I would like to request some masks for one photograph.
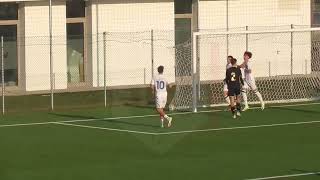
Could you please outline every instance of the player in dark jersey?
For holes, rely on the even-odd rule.
[[[226,81],[228,88],[228,95],[230,99],[231,110],[233,115],[233,118],[236,118],[237,116],[241,116],[240,94],[241,90],[241,85],[244,85],[243,78],[242,80],[242,75],[240,67],[237,66],[237,59],[233,58],[231,61],[232,67],[226,70]],[[234,105],[235,103],[236,100],[236,106]]]

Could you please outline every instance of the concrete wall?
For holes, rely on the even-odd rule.
[[[106,48],[107,86],[113,86],[126,85],[149,84],[151,80],[151,30],[154,29],[154,65],[155,69],[159,65],[164,65],[166,69],[166,73],[170,81],[174,81],[174,15],[174,4],[172,0],[119,0],[101,1],[95,0],[89,8],[90,15],[89,23],[91,27],[88,33],[99,34],[99,36],[92,36],[91,43],[92,48],[91,57],[93,77],[92,76],[93,86],[103,86],[103,71],[104,67],[103,56],[103,32],[109,32],[106,37],[107,39]]]
[[[158,65],[164,65],[169,81],[174,81],[175,50],[174,45],[174,0],[92,0],[88,2],[87,13],[87,34],[94,34],[87,37],[88,62],[87,69],[92,76],[88,78],[94,87],[103,85],[104,49],[102,32],[107,32],[106,52],[107,86],[147,84],[151,81],[151,29],[154,29],[154,72]],[[20,62],[22,78],[23,83],[27,91],[42,90],[50,89],[49,62],[49,56],[48,1],[25,1],[20,11],[20,35],[26,38],[21,39]],[[289,24],[303,25],[310,26],[310,0],[230,0],[228,24],[230,30],[244,30],[244,26],[257,27],[253,30],[262,30],[269,26],[278,26],[278,29],[289,29]],[[249,50],[254,53],[254,60],[255,74],[259,77],[290,74],[290,34],[249,35]],[[246,48],[245,35],[229,36],[229,53],[226,47],[226,35],[218,38],[208,38],[204,36],[200,38],[201,80],[224,79],[226,55],[230,54],[241,60],[242,55]],[[54,1],[53,12],[53,28],[54,42],[53,53],[54,69],[56,76],[55,84],[57,89],[67,88],[66,32],[66,10],[64,1]],[[199,18],[197,22],[200,31],[208,31],[214,29],[226,30],[227,23],[226,1],[206,0],[200,0],[198,6]],[[293,34],[294,40],[294,66],[293,73],[298,74],[311,72],[311,56],[310,33]]]
[[[285,29],[290,29],[290,24],[301,25],[309,28],[311,22],[310,11],[311,7],[310,0],[235,0],[229,1],[229,6],[228,10],[229,16],[228,21],[227,18],[226,1],[201,0],[199,4],[199,27],[200,31],[210,31],[213,29],[220,29],[216,31],[225,31],[227,27],[227,21],[230,31],[236,31],[245,30],[245,26],[254,27],[248,30]],[[254,56],[253,65],[255,69],[255,76],[262,77],[277,75],[287,75],[291,73],[290,62],[291,60],[290,33],[283,33],[281,34],[261,34],[248,36],[249,43],[248,50],[253,52]],[[242,62],[242,57],[243,53],[246,49],[246,35],[234,35],[229,37],[229,53],[227,50],[227,40],[226,36],[215,37],[210,39],[208,36],[201,36],[200,41],[202,45],[200,47],[202,71],[201,76],[201,80],[224,79],[224,69],[227,55],[232,55]],[[293,61],[294,63],[293,73],[298,74],[311,73],[311,37],[310,33],[298,33],[294,35]],[[269,29],[268,26],[277,26]]]
[[[25,77],[25,88],[27,91],[46,90],[50,89],[50,63],[49,59],[50,55],[49,50],[49,10],[47,2],[25,2],[22,8],[23,14],[21,18],[23,23],[23,27],[21,27],[21,34],[25,35],[23,42],[23,54],[20,60],[24,61],[22,69],[24,69]],[[55,89],[63,89],[67,88],[66,45],[66,10],[64,2],[55,2],[53,5],[53,45],[53,56],[55,79]]]

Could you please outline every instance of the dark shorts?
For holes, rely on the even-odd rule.
[[[232,88],[228,88],[228,96],[239,96],[241,91],[240,87],[230,87]]]

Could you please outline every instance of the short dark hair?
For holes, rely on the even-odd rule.
[[[231,60],[231,64],[234,65],[237,63],[237,59],[236,58],[232,58]]]
[[[243,54],[246,55],[250,58],[252,58],[252,53],[248,51],[247,51]]]
[[[159,66],[158,69],[158,73],[162,74],[164,70],[164,66]]]
[[[226,58],[230,58],[233,59],[233,56],[230,55]]]

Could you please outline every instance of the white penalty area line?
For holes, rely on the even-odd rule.
[[[40,125],[45,125],[56,124],[81,127],[85,128],[105,130],[122,132],[142,134],[155,135],[166,135],[175,134],[192,133],[201,132],[220,131],[224,130],[243,129],[257,128],[266,127],[287,126],[292,125],[307,124],[320,123],[320,121],[295,122],[295,123],[272,124],[266,125],[249,126],[239,127],[233,127],[225,128],[211,129],[197,130],[183,131],[171,132],[157,133],[137,131],[135,131],[120,129],[106,128],[93,126],[79,125],[75,124],[71,124],[69,123],[84,122],[100,121],[107,120],[113,120],[130,119],[150,117],[158,117],[158,115],[154,114],[152,115],[130,116],[116,117],[108,118],[86,119],[75,120],[57,121],[40,122],[34,123],[28,123],[12,124],[0,125],[0,128],[11,127],[35,126]],[[320,103],[306,103],[304,104],[292,104],[273,106],[269,106],[269,108],[293,107],[302,106],[319,105]],[[192,112],[179,112],[177,113],[172,113],[168,115],[179,115],[196,114]],[[200,111],[197,113],[208,113],[221,112],[224,110],[210,110],[206,111]],[[249,108],[252,109],[260,109],[260,107],[252,107],[254,108]]]
[[[151,115],[132,116],[110,117],[112,118],[101,118],[83,119],[75,120],[57,121],[38,122],[34,123],[26,123],[8,124],[0,125],[0,128],[11,127],[30,126],[43,125],[47,125],[61,123],[68,123],[85,122],[102,121],[113,120],[130,119],[134,119],[150,117],[159,117],[159,115],[157,114],[153,114]],[[172,113],[167,115],[182,115],[193,114],[197,114],[197,113],[189,112],[180,112],[176,113]],[[198,113],[211,113],[224,111],[222,110],[209,110],[207,111],[199,111]]]
[[[278,179],[287,178],[294,177],[309,176],[316,175],[320,175],[320,172],[313,172],[309,173],[305,173],[297,174],[287,175],[277,176],[273,176],[260,178],[248,179],[244,179],[247,180],[263,180]]]
[[[54,124],[68,126],[74,127],[85,128],[92,129],[105,130],[109,131],[122,132],[138,134],[151,135],[158,135],[155,133],[146,132],[140,131],[126,130],[122,129],[108,128],[103,127],[91,126],[75,124],[65,123],[57,122],[55,123],[51,123]]]
[[[292,123],[272,124],[261,125],[249,126],[229,127],[223,128],[209,129],[197,130],[181,131],[169,132],[157,133],[141,131],[137,131],[121,129],[109,128],[93,126],[83,125],[67,123],[59,122],[50,123],[53,124],[62,125],[67,126],[84,128],[93,129],[104,130],[108,131],[123,132],[136,134],[153,135],[157,136],[162,135],[170,135],[181,134],[196,133],[205,132],[224,131],[228,130],[247,129],[259,128],[268,127],[272,127],[289,126],[296,125],[311,124],[320,123],[320,121],[311,121],[307,122],[296,122]]]
[[[260,125],[248,126],[230,127],[223,128],[209,129],[197,130],[181,131],[171,132],[157,133],[157,135],[166,135],[179,134],[192,133],[203,132],[220,131],[228,130],[245,129],[251,129],[256,128],[271,127],[288,126],[296,125],[311,124],[320,123],[320,121],[306,121],[304,122],[300,122],[288,123],[270,124]]]

